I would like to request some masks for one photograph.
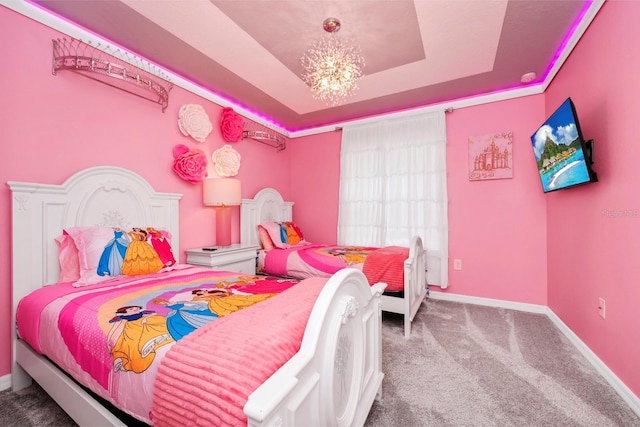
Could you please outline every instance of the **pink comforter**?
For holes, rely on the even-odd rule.
[[[356,246],[336,246],[320,244],[311,244],[284,249],[275,248],[268,251],[265,256],[262,272],[274,275],[294,277],[300,279],[311,277],[329,277],[338,271],[348,267],[362,270],[363,263],[370,253],[374,252],[379,248]]]
[[[76,288],[67,283],[44,287],[23,298],[18,305],[17,318],[19,336],[38,352],[45,355],[80,383],[125,412],[147,423],[151,422],[150,413],[155,378],[162,359],[171,349],[180,347],[183,340],[203,328],[215,328],[217,323],[226,324],[225,335],[239,334],[232,326],[234,316],[263,303],[280,297],[279,293],[294,285],[298,281],[260,276],[246,276],[235,273],[190,266],[180,265],[169,271],[154,274],[119,279],[91,286]],[[246,367],[243,353],[239,356],[229,353],[219,356],[220,360],[228,359]],[[269,325],[261,321],[255,321],[253,328],[257,325]]]
[[[179,346],[174,346],[165,356],[158,371],[154,389],[152,419],[155,426],[184,426],[189,425],[212,426],[235,426],[246,425],[247,419],[243,412],[243,408],[250,394],[299,350],[308,319],[318,294],[326,282],[327,278],[310,278],[273,298],[217,321],[214,328],[201,328],[183,339]]]
[[[387,284],[386,291],[396,292],[404,290],[404,261],[409,257],[409,249],[405,247],[393,246],[388,246],[380,249],[372,253],[367,257],[362,270],[369,283],[372,285],[379,282],[383,282]]]

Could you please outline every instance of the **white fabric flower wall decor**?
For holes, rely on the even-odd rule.
[[[202,143],[213,130],[213,126],[205,110],[201,105],[195,104],[186,104],[180,107],[178,125],[180,130],[183,135],[192,137],[197,141]]]
[[[217,174],[222,177],[229,177],[237,175],[239,170],[241,157],[240,155],[231,145],[227,144],[213,152],[211,157]]]

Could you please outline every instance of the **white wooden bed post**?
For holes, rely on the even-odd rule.
[[[312,310],[299,352],[250,396],[244,410],[249,420],[249,427],[266,426],[363,426],[374,400],[381,397],[383,374],[381,370],[381,312],[380,297],[386,285],[378,284],[370,287],[361,271],[348,268],[336,273],[329,279]]]

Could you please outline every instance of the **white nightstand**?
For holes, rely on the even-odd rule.
[[[255,275],[256,269],[257,246],[236,244],[229,246],[217,247],[216,251],[206,251],[201,248],[191,249],[186,250],[188,264],[202,266],[214,269],[231,271],[242,273],[248,275]]]

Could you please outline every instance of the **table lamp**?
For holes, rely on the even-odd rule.
[[[203,180],[203,204],[207,206],[214,206],[216,209],[216,246],[227,246],[231,245],[231,206],[241,205],[241,184],[240,180],[232,178],[211,178]]]

